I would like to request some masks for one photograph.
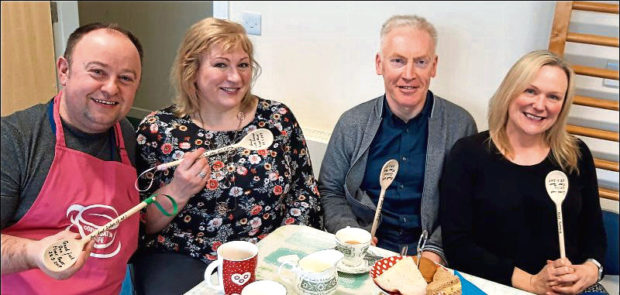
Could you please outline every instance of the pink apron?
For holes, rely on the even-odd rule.
[[[15,224],[2,230],[3,234],[38,240],[66,229],[79,233],[83,237],[139,203],[139,196],[134,186],[136,172],[127,155],[119,123],[115,124],[114,131],[122,162],[104,161],[85,153],[67,148],[59,113],[61,93],[54,98],[53,117],[56,127],[56,137],[55,156],[43,186],[36,200],[28,212]],[[128,260],[137,248],[139,216],[135,214],[121,223],[117,227],[103,233],[95,238],[95,246],[84,267],[67,280],[54,280],[38,269],[30,270],[2,276],[1,294],[119,294]]]

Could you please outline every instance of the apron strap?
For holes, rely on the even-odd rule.
[[[114,126],[114,136],[113,138],[117,147],[119,148],[119,152],[122,164],[123,163],[131,166],[132,165],[130,160],[129,159],[125,146],[121,128],[120,123],[121,122],[117,122]]]
[[[63,147],[66,147],[64,132],[61,121],[59,113],[60,100],[62,96],[62,90],[54,97],[53,102],[48,109],[48,115],[50,110],[51,112],[50,121],[53,133],[56,135],[57,144]]]

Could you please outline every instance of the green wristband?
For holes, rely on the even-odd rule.
[[[159,210],[166,216],[170,217],[176,215],[178,212],[178,207],[176,202],[171,196],[164,194],[159,194],[155,193],[150,196],[146,199],[143,201],[149,204],[154,203]],[[166,211],[163,207],[155,198],[156,197],[160,195],[162,195],[166,197],[171,201],[173,208],[172,212],[170,213]]]

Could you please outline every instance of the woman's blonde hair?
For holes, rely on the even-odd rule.
[[[574,85],[575,75],[570,65],[560,57],[546,50],[540,50],[531,52],[520,58],[511,68],[490,101],[488,118],[490,137],[494,144],[507,156],[511,156],[513,151],[507,136],[506,128],[509,117],[509,107],[513,100],[526,89],[543,66],[554,66],[560,68],[567,74],[568,85],[562,107],[557,119],[551,128],[545,131],[544,140],[552,150],[552,158],[563,170],[571,172],[578,172],[577,162],[580,156],[576,138],[566,131],[566,123],[574,95]]]
[[[215,46],[220,46],[224,52],[235,49],[240,48],[249,55],[252,73],[252,84],[260,73],[260,66],[255,60],[253,54],[253,46],[246,33],[245,29],[241,25],[231,21],[213,18],[206,18],[191,26],[186,33],[183,41],[179,47],[172,69],[170,77],[172,85],[174,86],[176,93],[173,101],[176,105],[175,110],[176,115],[181,117],[190,114],[199,112],[200,108],[200,101],[196,84],[197,76],[201,62],[201,57],[204,53],[208,52]],[[253,96],[250,88],[241,101],[241,110],[243,110],[251,104]]]

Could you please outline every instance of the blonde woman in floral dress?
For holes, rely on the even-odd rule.
[[[179,206],[178,215],[167,217],[155,208],[149,208],[143,217],[145,234],[141,237],[141,248],[134,258],[136,291],[140,294],[179,294],[187,291],[202,281],[205,267],[217,258],[216,250],[223,243],[234,240],[243,240],[255,243],[284,224],[301,224],[322,228],[318,191],[304,137],[300,127],[290,109],[284,104],[255,96],[250,93],[251,84],[257,74],[258,66],[254,59],[252,45],[242,26],[230,21],[208,18],[193,25],[186,34],[175,61],[171,78],[177,90],[175,104],[150,114],[142,121],[137,130],[138,152],[138,170],[142,171],[159,164],[184,159],[179,166],[155,173],[148,173],[141,185],[146,186],[153,177],[153,187],[142,195],[143,199],[155,192],[171,195]],[[266,150],[252,151],[241,149],[205,158],[198,157],[203,152],[236,143],[248,133],[259,128],[267,128],[274,136],[274,143]],[[162,201],[169,211],[172,206]]]

